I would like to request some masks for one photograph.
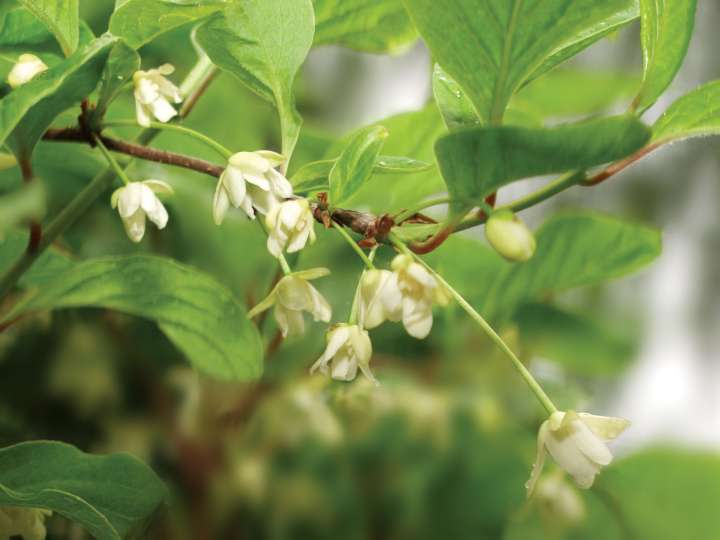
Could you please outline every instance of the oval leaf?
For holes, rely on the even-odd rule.
[[[241,380],[258,378],[262,372],[262,343],[256,328],[248,318],[245,308],[237,301],[229,290],[213,278],[194,269],[165,258],[143,255],[90,260],[72,266],[69,271],[56,274],[54,279],[44,281],[40,290],[28,294],[4,319],[10,320],[25,313],[42,310],[76,307],[98,307],[110,309],[154,320],[171,341],[183,352],[197,369],[220,379]]]
[[[81,525],[97,540],[120,540],[142,533],[153,513],[160,507],[166,496],[166,489],[158,478],[147,466],[128,454],[117,454],[106,456],[96,456],[84,453],[72,446],[58,442],[44,441],[32,441],[0,449],[0,506],[14,506],[49,509]]]
[[[417,34],[400,0],[314,0],[316,23],[314,45],[336,44],[361,51],[376,53],[400,52],[417,38]]]
[[[623,158],[641,148],[650,137],[650,130],[633,116],[619,116],[592,120],[550,128],[528,128],[508,126],[471,128],[446,135],[437,141],[435,149],[439,166],[451,197],[457,201],[458,210],[481,202],[485,197],[507,183],[524,178],[587,168]]]
[[[511,95],[541,68],[546,70],[605,35],[618,19],[625,21],[625,14],[634,10],[634,0],[544,0],[540,3],[519,0],[404,0],[410,14],[436,60],[465,90],[481,120],[487,123],[500,123]],[[553,63],[546,65],[554,57]]]
[[[110,20],[109,29],[114,35],[124,38],[128,45],[136,49],[151,41],[160,35],[180,26],[200,20],[223,8],[226,4],[220,0],[213,2],[189,5],[184,5],[163,0],[127,0],[117,7]]]
[[[716,135],[720,135],[720,81],[713,81],[702,86],[675,101],[657,121],[653,127],[653,139],[659,143],[693,137]]]
[[[302,121],[295,108],[293,84],[299,69],[306,57],[313,42],[314,22],[313,6],[310,0],[247,0],[229,5],[222,14],[218,14],[198,28],[196,36],[198,42],[217,66],[233,74],[253,91],[276,107],[280,116],[283,154],[289,159],[295,147]]]
[[[20,0],[22,4],[40,20],[57,39],[65,56],[70,56],[77,48],[79,41],[79,0]]]
[[[337,205],[351,197],[371,176],[384,142],[388,135],[388,131],[382,126],[371,126],[359,130],[351,139],[340,155],[332,169],[329,176],[330,202]]]
[[[696,0],[640,0],[641,12],[641,35],[644,69],[643,84],[633,106],[642,111],[653,105],[674,79],[682,64],[688,49],[693,30],[696,7]]]

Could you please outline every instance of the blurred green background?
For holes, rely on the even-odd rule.
[[[284,345],[267,359],[264,379],[254,384],[218,383],[195,373],[152,323],[105,310],[69,310],[27,318],[0,336],[0,444],[43,438],[65,440],[89,452],[129,451],[147,462],[170,485],[173,501],[151,534],[153,538],[202,539],[278,538],[467,539],[720,539],[720,348],[720,217],[720,142],[707,138],[667,149],[597,189],[576,188],[522,215],[535,227],[559,212],[587,207],[656,226],[664,230],[664,253],[654,265],[628,277],[523,303],[511,314],[484,310],[547,387],[559,406],[630,418],[634,425],[615,447],[621,458],[600,476],[594,489],[581,493],[549,466],[543,487],[532,501],[526,501],[523,485],[529,475],[541,411],[510,366],[455,307],[437,313],[434,332],[427,341],[412,340],[395,324],[373,331],[373,369],[383,385],[377,389],[362,379],[346,385],[306,375],[322,349],[324,328],[315,324],[305,337]],[[432,141],[443,128],[429,98],[430,59],[420,43],[398,56],[375,56],[332,47],[314,49],[297,85],[299,108],[306,122],[292,168],[332,153],[332,143],[350,130],[380,120],[391,132],[385,152],[432,161]],[[251,305],[264,295],[275,270],[258,229],[235,212],[220,229],[211,222],[212,178],[150,163],[133,167],[132,177],[165,179],[175,187],[169,228],[160,233],[152,228],[139,248],[127,241],[120,221],[103,198],[64,238],[64,249],[77,258],[145,250],[167,255],[212,273]],[[636,85],[641,63],[636,24],[579,56],[554,82],[532,84],[515,105],[529,123],[584,116],[588,110],[623,110]],[[238,151],[279,147],[275,112],[228,75],[219,75],[186,123]],[[42,143],[34,159],[36,172],[45,182],[52,216],[104,165],[98,153],[77,144]],[[720,75],[716,30],[720,24],[720,5],[701,1],[688,61],[668,96],[648,114],[651,118],[684,92]],[[299,267],[330,266],[334,276],[318,285],[340,319],[347,312],[361,265],[340,240],[318,229],[319,242],[300,257]],[[385,211],[443,189],[436,172],[410,177],[375,178],[355,199],[355,207]],[[187,27],[166,35],[141,50],[144,67],[173,62],[179,82],[196,59]],[[468,294],[482,290],[486,273],[460,268],[468,238],[457,238],[437,252],[434,262],[461,280]],[[212,160],[216,157],[195,141],[164,132],[154,145]],[[81,2],[86,19],[97,34],[105,30],[111,1]],[[84,532],[58,517],[49,522],[49,538],[83,538]],[[132,118],[134,108],[129,91],[112,107],[110,118]],[[510,200],[531,190],[537,180],[505,187],[500,200]],[[17,170],[0,173],[3,192],[21,182]],[[74,121],[70,114],[57,125]]]

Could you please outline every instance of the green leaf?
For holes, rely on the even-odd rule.
[[[31,293],[4,318],[10,320],[24,313],[41,310],[75,307],[102,307],[154,320],[171,341],[184,353],[195,367],[209,375],[222,379],[242,380],[258,378],[262,371],[262,343],[256,328],[247,317],[246,311],[228,289],[213,278],[194,269],[160,257],[139,255],[90,260],[75,265],[68,271],[55,276],[54,280],[44,283],[40,290]]]
[[[370,126],[360,130],[352,137],[332,168],[329,177],[329,201],[335,206],[347,201],[369,178],[372,174],[380,152],[389,132],[382,126]]]
[[[391,53],[400,52],[417,39],[417,34],[404,8],[401,0],[313,0],[316,23],[314,45],[336,44],[361,51],[376,53]]]
[[[443,182],[434,164],[433,145],[438,136],[446,131],[441,116],[433,104],[419,111],[403,113],[386,118],[373,125],[383,125],[389,133],[383,147],[383,153],[396,156],[407,156],[413,159],[433,164],[427,171],[401,176],[393,184],[392,189],[387,189],[387,177],[383,175],[370,177],[353,197],[353,205],[368,206],[374,212],[383,213],[414,205],[423,198],[444,190]],[[349,140],[349,136],[334,143],[325,153],[325,158],[337,158]]]
[[[79,41],[79,0],[20,0],[22,4],[36,16],[50,31],[57,39],[65,55],[70,56],[77,49]]]
[[[183,5],[162,0],[127,0],[118,6],[110,19],[109,29],[112,34],[124,38],[128,45],[136,49],[151,41],[162,34],[180,26],[198,21],[223,8],[226,4],[220,0],[213,2],[194,5]]]
[[[291,181],[296,192],[309,193],[329,190],[329,183],[328,178],[338,159],[313,161],[303,166],[292,176]],[[433,168],[433,165],[422,161],[404,157],[379,155],[373,167],[373,174],[401,175],[421,173]]]
[[[530,83],[521,89],[512,100],[510,107],[515,107],[525,110],[529,110],[543,118],[564,117],[574,117],[593,114],[609,109],[625,100],[629,102],[636,93],[640,85],[640,79],[637,75],[608,71],[582,71],[559,68]]]
[[[633,116],[619,116],[592,120],[550,128],[528,128],[509,126],[472,128],[448,134],[438,140],[435,147],[437,160],[451,196],[457,203],[456,208],[461,211],[468,206],[479,203],[488,195],[507,183],[524,178],[573,170],[579,170],[620,159],[643,147],[650,136],[650,130]]]
[[[618,375],[628,366],[636,351],[636,344],[630,333],[584,314],[570,312],[547,304],[532,303],[521,305],[513,319],[518,325],[524,349],[528,349],[534,354],[561,364],[571,373],[586,376],[605,376]]]
[[[491,318],[506,318],[512,315],[519,305],[564,290],[597,284],[638,270],[658,257],[661,251],[661,237],[657,230],[638,224],[625,222],[615,218],[592,213],[561,214],[548,220],[536,233],[537,249],[532,259],[525,263],[510,263],[505,261],[493,250],[479,241],[453,236],[427,258],[432,264],[473,303],[480,313]]]
[[[71,260],[51,248],[45,251],[22,277],[19,284],[24,287],[33,286],[39,286],[56,279],[58,275],[72,268],[73,264]],[[8,230],[0,241],[0,273],[5,273],[25,251],[28,244],[28,233]]]
[[[0,100],[0,145],[7,140],[16,155],[29,155],[37,142],[47,128],[57,115],[86,97],[94,90],[101,76],[104,65],[110,49],[117,39],[109,35],[104,35],[77,50],[72,56],[31,81],[15,89]]]
[[[500,123],[511,96],[528,80],[587,46],[607,33],[610,26],[628,18],[635,8],[633,0],[545,0],[539,3],[519,0],[404,0],[406,7],[434,57],[447,73],[457,81],[466,92],[483,122]]]
[[[217,66],[231,73],[261,97],[276,106],[280,117],[282,140],[282,152],[289,161],[297,141],[302,120],[296,110],[293,89],[294,80],[312,45],[314,30],[314,15],[311,0],[247,0],[227,7],[223,14],[218,14],[198,28],[196,36],[198,42]]]
[[[112,48],[106,62],[99,88],[96,106],[91,115],[91,125],[99,126],[109,106],[127,84],[132,82],[132,76],[140,67],[140,55],[125,43],[121,41]]]
[[[696,0],[640,0],[641,14],[641,35],[644,69],[643,84],[633,106],[642,111],[653,105],[674,79],[684,60],[693,31],[696,6]]]
[[[471,102],[457,82],[444,71],[440,65],[435,64],[432,77],[432,88],[435,101],[443,117],[444,122],[449,130],[454,130],[459,128],[475,126],[481,124],[480,119]]]
[[[128,454],[115,454],[107,456],[98,456],[87,454],[70,445],[49,441],[31,441],[0,449],[0,506],[13,506],[49,509],[81,525],[97,540],[120,540],[143,533],[154,512],[158,510],[166,497],[166,490],[159,478],[145,465]]]
[[[720,456],[716,453],[701,452],[685,450],[655,449],[633,455],[615,463],[599,476],[595,490],[619,504],[626,529],[625,537],[641,540],[675,540],[680,538],[701,540],[720,537],[720,515],[717,510],[720,499]],[[605,539],[599,535],[592,538]]]
[[[720,135],[720,81],[713,81],[696,89],[675,101],[657,121],[653,127],[653,141],[663,143],[687,138],[714,135]]]

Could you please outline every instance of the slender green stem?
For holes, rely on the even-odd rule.
[[[412,208],[403,211],[395,217],[395,222],[400,223],[425,209],[443,204],[450,203],[452,199],[448,196],[444,196],[425,201]]]
[[[348,320],[348,324],[353,325],[357,324],[358,319],[358,315],[360,292],[362,279],[365,274],[365,269],[361,274],[360,278],[356,287],[350,312]]]
[[[584,181],[586,177],[585,171],[574,171],[561,176],[534,192],[507,205],[497,208],[496,211],[501,210],[509,210],[516,212],[529,208],[539,203],[544,201],[561,192]],[[474,217],[465,219],[457,225],[455,230],[459,231],[469,229],[485,222],[485,218],[477,217]]]
[[[441,276],[421,258],[416,254],[411,252],[404,243],[399,240],[392,234],[389,238],[399,250],[409,255],[422,265],[446,288],[457,302],[511,361],[513,365],[549,414],[556,412],[557,408],[533,376],[521,361],[492,327],[464,298],[461,294],[457,291]]]
[[[111,168],[115,173],[123,182],[126,185],[130,184],[131,182],[123,169],[105,146],[99,136],[95,134],[93,136],[95,142]]]
[[[332,227],[340,233],[346,241],[349,244],[362,260],[368,269],[373,269],[375,268],[373,263],[364,252],[362,249],[342,226],[332,221]]]
[[[231,151],[215,140],[197,131],[178,124],[167,123],[151,122],[149,127],[159,130],[172,131],[184,134],[190,136],[203,143],[217,152],[226,160],[232,155]],[[104,127],[115,127],[138,126],[136,120],[112,120],[104,123]]]

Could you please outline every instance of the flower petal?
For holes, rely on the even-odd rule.
[[[228,193],[231,203],[237,208],[239,208],[246,197],[246,185],[242,173],[233,167],[227,167],[220,177]]]
[[[529,479],[525,485],[527,497],[530,497],[533,493],[544,466],[546,449],[545,447],[549,429],[547,420],[541,425],[538,434],[536,458],[531,470],[531,474]]]
[[[422,300],[419,301],[413,298],[407,296],[403,298],[403,323],[409,335],[418,339],[423,339],[428,336],[432,328],[433,320],[431,305],[427,302]]]
[[[221,225],[228,210],[230,205],[230,200],[222,182],[223,181],[218,181],[214,195],[213,202],[213,219],[216,225]]]
[[[144,235],[146,224],[146,217],[144,211],[138,207],[138,210],[132,215],[125,217],[121,217],[127,234],[131,241],[137,243],[141,241]]]
[[[118,211],[121,217],[125,218],[131,216],[136,213],[141,204],[142,194],[142,184],[133,182],[120,189],[118,193]]]
[[[586,413],[578,413],[579,417],[595,435],[606,441],[612,440],[616,438],[631,425],[630,421],[622,418],[599,416]]]

